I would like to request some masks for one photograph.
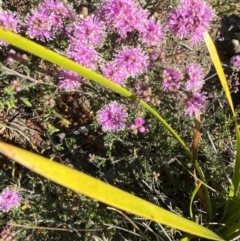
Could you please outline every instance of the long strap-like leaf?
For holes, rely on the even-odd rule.
[[[231,207],[232,198],[234,198],[238,189],[240,185],[240,134],[235,112],[232,99],[231,96],[228,85],[222,66],[215,46],[209,34],[205,32],[204,39],[205,37],[205,42],[206,44],[214,65],[219,77],[221,83],[223,88],[232,112],[235,123],[235,127],[237,144],[237,150],[236,159],[233,177],[232,178],[232,184],[230,188],[229,194],[229,198],[225,212],[221,221],[224,222],[228,222],[228,219],[235,215],[235,210],[232,210]]]
[[[210,230],[189,220],[172,213],[146,201],[121,190],[94,178],[56,162],[50,160],[38,155],[2,142],[0,142],[0,152],[40,175],[57,183],[70,189],[117,208],[148,219],[159,222],[161,223],[195,235],[213,240],[222,240],[221,238]]]

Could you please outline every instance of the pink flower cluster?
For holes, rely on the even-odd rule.
[[[109,131],[114,132],[118,132],[125,129],[125,124],[127,116],[127,113],[123,106],[114,101],[107,105],[105,107],[98,111],[97,118],[98,121],[100,125],[101,125],[104,132]]]
[[[192,63],[187,65],[185,71],[187,80],[185,84],[185,89],[187,92],[187,96],[184,101],[184,102],[186,106],[186,114],[188,114],[192,116],[201,112],[204,107],[206,103],[206,99],[205,94],[200,92],[201,89],[204,83],[202,69],[200,65]]]
[[[105,32],[106,30],[104,23],[98,19],[95,15],[92,15],[85,18],[79,18],[69,26],[67,28],[67,34],[70,40],[75,42],[78,41],[89,45],[95,47],[101,46],[105,40],[106,34]]]
[[[156,20],[152,18],[148,19],[149,12],[143,9],[133,0],[105,0],[97,12],[97,16],[105,23],[110,31],[117,32],[122,39],[126,39],[130,33],[138,33],[141,41],[144,45],[148,46],[152,46],[157,45],[163,40],[164,34],[163,28],[161,24],[159,24]]]
[[[235,68],[240,69],[240,56],[239,55],[235,55],[237,56],[233,56],[230,61],[230,62]]]
[[[187,65],[185,70],[186,74],[187,82],[185,84],[185,89],[188,91],[197,91],[201,89],[203,85],[203,75],[201,65],[192,63]]]
[[[147,132],[146,131],[146,128],[143,126],[145,122],[145,120],[141,117],[137,117],[134,122],[134,124],[133,122],[130,126],[131,131],[132,129],[133,134],[137,134],[138,132],[143,133]]]
[[[63,89],[68,92],[78,90],[80,86],[82,80],[78,74],[69,70],[63,70],[59,72],[58,77],[59,81],[58,86],[59,89]]]
[[[9,188],[5,188],[2,192],[0,196],[0,210],[4,212],[7,212],[13,208],[18,207],[20,204],[21,199],[21,195],[18,191],[7,189]]]
[[[127,72],[123,70],[124,69],[118,67],[115,61],[111,61],[101,67],[103,74],[105,77],[119,85],[122,85],[126,83],[128,76]]]
[[[167,91],[171,92],[175,92],[179,89],[180,85],[181,76],[180,72],[176,69],[172,68],[165,68],[162,72],[162,82],[163,88]]]
[[[126,82],[129,77],[136,77],[144,73],[147,69],[149,63],[148,58],[148,57],[140,47],[138,47],[124,46],[123,48],[118,51],[115,55],[113,60],[105,65],[102,66],[102,69],[104,76],[108,78],[114,82],[120,85],[122,85]]]
[[[190,114],[188,115],[192,116],[201,112],[202,108],[205,106],[206,102],[206,98],[204,94],[205,93],[197,92],[191,92],[187,98],[185,98],[184,102],[186,106],[186,114]]]
[[[185,70],[184,69],[185,77],[186,81],[184,87],[182,84],[180,71],[174,68],[165,68],[162,72],[162,85],[164,90],[172,93],[176,96],[177,92],[179,92],[183,87],[183,91],[186,95],[186,98],[184,99],[185,109],[186,114],[192,116],[196,114],[201,112],[204,107],[206,103],[206,99],[205,94],[200,92],[204,84],[202,68],[199,64],[192,63],[188,64],[187,63]]]
[[[25,22],[27,29],[27,34],[30,38],[34,38],[38,40],[44,41],[48,41],[54,38],[55,33],[63,30],[64,22],[67,19],[75,19],[75,13],[71,5],[66,5],[63,1],[51,0],[46,0],[41,4],[40,4],[38,8],[31,11],[31,14],[28,15]]]
[[[74,41],[76,42],[71,42],[71,43],[66,51],[66,55],[71,59],[78,63],[79,64],[90,69],[95,70],[97,66],[96,65],[99,58],[99,55],[97,51],[91,46],[86,44],[81,41]]]
[[[214,16],[214,12],[212,8],[205,3],[204,1],[200,0],[181,0],[177,8],[173,9],[168,18],[168,25],[169,29],[181,39],[188,37],[190,37],[190,42],[194,45],[198,44],[199,42],[203,40],[203,36],[204,32],[208,31],[210,23]]]
[[[117,84],[122,85],[126,83],[129,78],[136,78],[150,70],[154,66],[154,62],[158,59],[163,63],[165,60],[165,53],[158,47],[163,40],[165,31],[162,24],[153,17],[149,17],[150,12],[143,10],[135,0],[103,0],[99,7],[93,14],[89,16],[87,8],[82,8],[82,15],[77,15],[70,4],[56,0],[42,0],[44,1],[25,18],[25,27],[27,36],[41,41],[49,41],[58,36],[67,36],[69,43],[65,52],[66,56],[81,65],[93,70],[100,70],[103,75]],[[209,29],[209,25],[214,16],[213,10],[203,0],[180,0],[179,5],[169,13],[167,26],[176,36],[182,39],[189,37],[193,46],[203,40],[203,33]],[[177,68],[165,68],[162,72],[162,86],[164,90],[173,93],[177,93],[182,87],[187,94],[185,101],[186,109],[186,114],[193,115],[201,110],[206,102],[204,94],[200,93],[203,83],[203,74],[200,66],[196,64],[187,64],[185,71],[186,80],[184,87],[182,81],[183,77]],[[115,102],[113,102],[108,105],[98,112],[98,121],[103,127],[103,131],[118,131],[125,128],[125,121],[127,114],[124,108]],[[80,86],[82,79],[79,75],[71,71],[65,70],[61,70],[58,74],[58,88],[67,91],[72,91],[77,90]],[[14,13],[1,11],[0,16],[0,24],[4,29],[16,32],[20,32],[19,21]],[[116,47],[113,52],[106,62],[98,52],[104,45],[107,34],[114,38],[120,47]],[[152,89],[145,83],[137,83],[136,92],[148,102],[152,101]],[[236,66],[240,66],[240,58],[234,57],[230,62]],[[128,40],[133,39],[137,44],[133,46],[131,41],[129,46],[123,45]],[[0,45],[6,44],[4,41],[0,41]],[[139,127],[136,122],[134,125]]]
[[[0,26],[5,30],[11,31],[17,33],[19,32],[19,21],[18,17],[14,13],[7,11],[1,11],[0,14]],[[5,46],[8,44],[5,41],[0,39],[0,46]]]

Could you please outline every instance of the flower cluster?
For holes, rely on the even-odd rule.
[[[20,204],[21,198],[21,194],[17,191],[6,188],[6,189],[3,190],[0,196],[0,210],[4,212],[7,212],[13,208],[18,207]]]
[[[105,39],[106,34],[105,33],[105,27],[103,23],[104,22],[99,21],[99,20],[96,16],[92,15],[85,18],[80,18],[76,21],[70,26],[68,26],[67,31],[68,37],[73,41],[80,41],[83,43],[94,46],[95,47],[102,45]]]
[[[126,38],[128,33],[133,32],[139,29],[141,29],[142,25],[142,21],[146,19],[148,15],[146,11],[142,10],[141,8],[137,6],[134,0],[105,0],[99,9],[98,8],[97,14],[101,20],[105,22],[110,31],[114,31],[118,33],[119,34],[121,38],[125,39]]]
[[[148,57],[140,47],[134,47],[124,46],[115,56],[115,62],[117,67],[128,74],[129,77],[136,77],[139,75],[144,73],[148,66]]]
[[[69,4],[69,6],[61,1],[53,0],[46,0],[37,8],[39,9],[32,10],[31,14],[26,18],[25,22],[27,29],[27,35],[31,38],[36,38],[37,40],[46,41],[53,39],[56,32],[63,30],[63,24],[65,19],[74,19],[75,14],[73,9]]]
[[[151,18],[151,19],[148,20],[148,19],[143,23],[143,27],[139,30],[141,42],[147,46],[155,46],[157,45],[163,40],[164,36],[164,31],[162,25],[159,24],[155,19]]]
[[[118,33],[122,39],[126,39],[130,33],[138,33],[140,40],[144,45],[149,46],[154,46],[159,44],[163,39],[164,35],[163,26],[159,23],[153,18],[148,19],[148,15],[149,15],[148,11],[144,10],[133,0],[105,0],[101,6],[98,10],[96,14],[107,26],[110,31]]]
[[[149,65],[149,59],[148,57],[140,47],[123,46],[114,56],[114,59],[110,62],[106,64],[101,67],[103,74],[105,77],[120,85],[121,85],[125,84],[128,78],[131,77],[136,77],[144,73],[147,69]]]
[[[69,70],[63,70],[59,72],[58,77],[59,81],[58,86],[59,89],[63,89],[68,92],[78,90],[80,86],[82,80],[81,80],[80,76],[76,73]]]
[[[233,56],[230,61],[230,62],[235,68],[240,69],[240,56],[236,55],[237,56]]]
[[[17,33],[19,32],[19,20],[17,16],[13,13],[8,11],[1,11],[0,14],[0,26],[5,30],[11,31]],[[6,42],[0,39],[0,46],[6,46],[7,44]]]
[[[128,78],[135,78],[145,73],[153,68],[156,61],[159,60],[164,64],[166,58],[165,54],[161,49],[159,45],[163,40],[165,31],[162,24],[153,17],[150,17],[150,13],[146,10],[142,9],[136,0],[104,0],[98,8],[93,14],[88,15],[88,9],[83,7],[81,15],[77,15],[71,6],[62,1],[52,0],[43,0],[43,2],[26,17],[25,22],[26,34],[31,38],[43,41],[48,41],[53,39],[57,33],[67,37],[68,45],[64,53],[71,59],[81,65],[93,70],[100,70],[105,77],[120,85],[126,84]],[[168,18],[168,26],[170,30],[180,38],[190,37],[190,41],[194,45],[203,39],[203,33],[208,30],[210,22],[214,15],[213,11],[205,2],[198,0],[180,0],[179,6],[172,10]],[[185,86],[181,83],[182,77],[180,71],[174,68],[165,68],[162,72],[162,86],[165,91],[176,94],[184,86],[187,93],[187,97],[184,102],[187,106],[186,112],[191,115],[198,112],[205,103],[204,94],[200,93],[203,83],[203,74],[200,66],[196,64],[190,64],[186,66],[185,73],[186,79]],[[98,121],[102,126],[104,131],[111,131],[115,132],[124,129],[127,113],[123,106],[113,102],[108,105],[98,112]],[[58,88],[67,91],[74,91],[78,89],[82,80],[78,74],[68,70],[63,70],[58,73]],[[136,82],[135,89],[138,96],[148,102],[155,103],[160,103],[157,96],[153,98],[151,85],[147,82]],[[13,13],[1,11],[0,16],[0,25],[7,29],[15,32],[19,32],[19,25],[17,17]],[[98,51],[103,45],[107,35],[110,35],[115,41],[119,41],[120,48],[115,48],[106,62]],[[143,122],[141,126],[138,118],[134,124],[138,131],[144,132]],[[124,44],[133,38],[135,43],[135,46],[131,40],[129,46]],[[230,62],[237,64],[237,57]],[[13,58],[8,59],[13,61]]]
[[[75,61],[79,64],[83,65],[83,66],[93,70],[96,69],[97,66],[96,65],[99,58],[98,52],[92,47],[83,43],[84,42],[79,41],[75,41],[70,44],[66,52],[66,55],[71,59]]]
[[[171,68],[165,68],[162,72],[162,82],[163,88],[167,91],[172,92],[176,92],[176,90],[178,90],[180,86],[181,75],[179,71],[177,69]]]
[[[160,91],[161,90],[157,89],[158,90],[153,92],[153,91],[152,87],[151,82],[148,75],[145,75],[144,77],[144,81],[141,80],[135,83],[135,85],[132,91],[138,97],[146,102],[150,103],[154,105],[159,105],[160,103],[159,96],[160,98]]]
[[[203,75],[201,66],[198,64],[196,64],[192,63],[187,65],[185,70],[187,78],[187,83],[186,81],[185,87],[187,91],[197,91],[201,89],[203,85]]]
[[[20,81],[14,80],[13,79],[11,86],[11,88],[15,89],[16,92],[20,92],[22,89],[22,87],[20,83],[18,82]]]
[[[113,132],[117,132],[125,129],[125,124],[127,116],[127,113],[123,106],[114,101],[104,107],[100,110],[99,110],[97,115],[97,119],[99,123],[102,127],[102,130],[105,132],[109,131]]]
[[[186,99],[185,97],[184,103],[185,101],[186,108],[185,112],[191,116],[194,116],[192,115],[196,114],[200,113],[201,109],[205,106],[206,102],[206,98],[204,94],[205,93],[196,92],[192,92]]]
[[[141,117],[137,117],[134,122],[134,124],[133,122],[130,126],[131,131],[132,129],[133,134],[137,134],[138,132],[143,133],[147,132],[146,131],[146,128],[143,126],[145,122],[145,120]]]
[[[177,94],[180,90],[186,96],[184,100],[185,109],[185,113],[191,116],[195,114],[200,113],[204,107],[206,103],[206,99],[205,94],[200,92],[202,88],[204,83],[203,76],[203,72],[201,67],[199,64],[191,63],[186,65],[186,67],[184,71],[184,75],[186,80],[185,85],[181,84],[182,83],[181,78],[181,73],[177,69],[171,68],[165,68],[162,72],[162,85],[164,90],[173,94],[177,97]]]
[[[187,80],[185,84],[185,88],[187,92],[187,96],[184,101],[184,102],[186,106],[186,110],[185,112],[191,116],[195,114],[200,113],[203,107],[205,106],[206,102],[206,98],[204,94],[200,92],[204,82],[202,69],[200,65],[192,63],[187,65],[185,71]]]
[[[128,77],[127,72],[120,68],[120,70],[118,67],[115,62],[110,62],[101,67],[103,74],[105,77],[114,82],[117,84],[121,85],[125,84]]]
[[[214,16],[214,12],[212,8],[207,5],[204,1],[196,0],[181,0],[177,8],[173,9],[168,18],[168,25],[170,30],[180,38],[182,39],[186,37],[190,37],[190,41],[192,45],[196,45],[198,43],[203,40],[203,35],[209,28],[210,22]]]
[[[15,231],[10,227],[6,227],[1,231],[0,236],[0,240],[5,241],[10,241],[14,240]]]
[[[137,96],[147,102],[150,102],[152,94],[152,89],[149,85],[149,84],[145,82],[140,81],[136,83],[135,86],[134,92],[135,92]]]

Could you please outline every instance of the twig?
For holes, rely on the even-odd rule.
[[[117,226],[104,223],[103,225],[109,227],[108,229],[110,230],[110,229],[114,228],[125,231],[126,232],[130,233],[136,236],[140,237],[142,236],[132,231],[130,231],[128,230]]]
[[[191,51],[193,51],[193,48],[192,48],[186,44],[184,43],[180,43],[182,42],[178,43],[180,45]]]
[[[160,7],[162,2],[160,1],[158,5],[153,9],[147,18],[148,19],[150,19],[150,16],[151,18]]]
[[[218,154],[218,152],[216,148],[214,143],[213,142],[209,132],[208,130],[207,133],[209,139],[216,154]]]
[[[160,223],[158,221],[158,224],[164,233],[170,241],[172,241],[172,240],[167,233]]]
[[[56,87],[56,85],[48,83],[45,83],[41,81],[39,81],[35,79],[25,75],[21,74],[16,71],[9,68],[0,63],[0,69],[5,70],[7,75],[15,75],[21,78],[30,80],[32,82],[35,84],[40,84],[52,86]]]
[[[19,227],[27,229],[41,229],[46,230],[59,231],[70,232],[74,232],[74,230],[81,232],[92,232],[101,231],[104,229],[76,229],[62,228],[50,227],[38,226],[34,226],[24,225],[12,223],[8,222],[10,223],[7,223],[8,226]]]

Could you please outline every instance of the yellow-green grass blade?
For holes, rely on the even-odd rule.
[[[79,193],[83,194],[111,206],[131,213],[172,227],[191,234],[213,240],[224,240],[216,234],[210,230],[189,220],[172,213],[146,201],[121,190],[85,174],[43,157],[20,148],[1,142],[0,143],[0,152],[17,162],[46,178]]]
[[[229,197],[234,197],[237,191],[240,184],[240,135],[238,126],[236,118],[236,114],[234,108],[233,103],[229,89],[227,82],[221,63],[215,46],[209,34],[205,32],[204,36],[206,44],[211,57],[216,70],[218,74],[219,78],[224,90],[231,109],[235,123],[236,136],[237,142],[237,152],[235,165],[234,172],[232,180],[232,184],[230,188],[229,195]],[[232,216],[232,214],[229,210],[229,203],[228,201],[227,206],[227,207],[224,214],[224,219],[222,220],[227,220],[229,216]]]
[[[180,144],[184,149],[189,157],[189,158],[193,158],[191,152],[184,142],[181,138],[163,118],[152,108],[145,102],[140,100],[129,91],[109,80],[99,74],[84,67],[67,58],[48,49],[36,43],[10,31],[6,31],[0,28],[0,38],[1,38],[13,45],[34,55],[65,68],[73,71],[81,75],[86,78],[87,78],[112,90],[115,92],[120,94],[125,97],[130,98],[136,101],[139,101],[140,104],[159,120]]]
[[[209,34],[206,32],[204,35],[205,42],[212,60],[217,73],[226,95],[228,101],[232,112],[233,114],[234,117],[235,115],[235,113],[233,104],[231,96],[227,82],[222,66],[220,60],[215,46]]]
[[[195,197],[198,192],[199,189],[203,183],[201,182],[199,182],[198,185],[197,185],[192,193],[190,201],[190,211],[189,209],[191,219],[194,220],[192,209],[192,204]]]

